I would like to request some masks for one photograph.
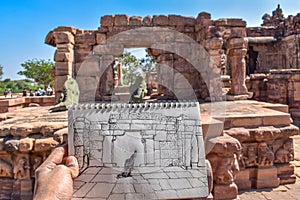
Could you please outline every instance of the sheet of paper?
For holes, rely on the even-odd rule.
[[[80,166],[80,175],[75,181],[73,198],[86,199],[92,198],[105,199],[175,199],[204,197],[208,196],[208,187],[205,163],[205,156],[199,106],[197,102],[168,103],[122,104],[85,104],[74,106],[69,109],[69,154],[77,156]]]

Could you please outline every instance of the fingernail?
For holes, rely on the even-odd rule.
[[[77,162],[76,158],[72,157],[69,157],[68,162],[68,166],[72,165],[76,165]]]

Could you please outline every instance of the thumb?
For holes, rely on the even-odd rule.
[[[77,159],[73,156],[68,156],[66,159],[65,165],[68,167],[71,173],[71,175],[73,179],[77,177],[79,173],[79,165]]]

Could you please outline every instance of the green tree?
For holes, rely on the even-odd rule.
[[[119,64],[120,61],[122,63],[123,75],[123,80],[125,85],[132,85],[135,81],[137,76],[141,75],[140,74],[139,70],[140,68],[139,64],[140,64],[138,59],[133,55],[129,52],[125,51],[122,55],[116,58],[116,60]]]
[[[145,48],[146,54],[145,58],[139,59],[139,63],[141,67],[141,70],[145,73],[151,72],[156,70],[156,66],[155,59],[148,54],[148,50],[146,49]]]
[[[0,63],[0,80],[2,80],[3,72],[3,67]]]
[[[54,66],[54,64],[52,61],[48,60],[47,61],[42,59],[31,59],[33,60],[29,60],[21,64],[21,65],[24,69],[24,71],[19,71],[18,74],[20,75],[24,75],[28,78],[32,79],[36,82],[40,84],[46,85],[50,83],[51,84],[53,84],[54,78],[54,76],[51,72],[50,74],[50,70],[52,70]]]

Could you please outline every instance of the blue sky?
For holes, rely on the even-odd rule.
[[[300,12],[300,3],[296,3],[296,0],[233,0],[126,0],[46,0],[0,0],[0,63],[4,68],[4,78],[18,79],[23,78],[16,73],[22,69],[20,64],[27,60],[35,58],[42,59],[53,59],[54,51],[53,47],[44,44],[45,37],[49,31],[59,26],[73,26],[78,28],[96,30],[100,24],[100,17],[107,14],[122,14],[144,16],[158,14],[176,14],[196,17],[202,10],[211,13],[213,19],[230,17],[237,18],[242,18],[247,21],[248,26],[259,26],[262,22],[261,17],[266,13],[270,14],[277,6],[277,4],[281,4],[285,17],[291,14],[295,15]]]

